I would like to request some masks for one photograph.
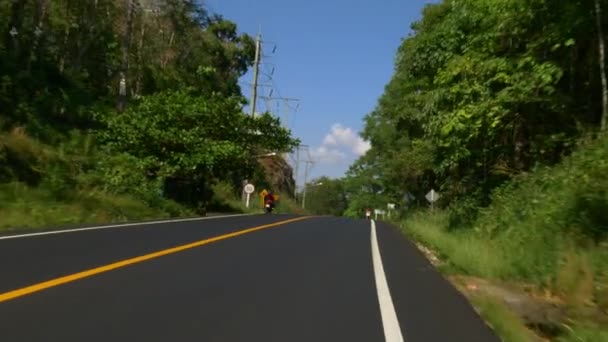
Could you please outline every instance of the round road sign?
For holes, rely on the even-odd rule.
[[[248,184],[246,185],[245,185],[244,189],[246,193],[250,194],[254,192],[255,190],[255,188],[253,184]]]

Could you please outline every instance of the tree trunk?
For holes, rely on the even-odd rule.
[[[19,62],[20,58],[20,45],[19,43],[20,37],[23,33],[22,26],[25,7],[25,1],[13,0],[11,7],[11,14],[9,22],[6,30],[5,47],[12,47],[13,51],[13,57],[15,62]],[[16,34],[13,36],[10,32],[14,29],[16,30]]]
[[[71,20],[74,20],[70,15],[70,10],[71,2],[66,0],[65,6],[65,10],[67,22],[65,27],[63,39],[62,52],[59,59],[59,71],[62,75],[64,73],[66,60],[69,56],[68,55],[70,50],[68,45],[69,39],[71,32],[70,27],[71,29]]]
[[[517,172],[524,171],[527,167],[525,159],[525,149],[527,137],[525,129],[525,123],[521,116],[518,114],[514,122],[512,142],[514,147],[513,152],[512,166],[508,168]]]
[[[602,25],[601,9],[600,0],[595,0],[595,4],[596,20],[598,32],[598,42],[599,58],[600,74],[602,86],[602,108],[601,125],[601,129],[603,132],[606,128],[607,119],[608,115],[608,83],[605,68],[605,46]]]
[[[140,37],[138,48],[138,73],[136,79],[135,87],[134,92],[135,95],[141,95],[142,91],[143,74],[143,70],[142,66],[144,65],[143,55],[144,56],[143,50],[145,34],[146,34],[146,18],[142,18]]]
[[[44,22],[47,14],[48,4],[47,0],[39,0],[38,4],[37,21],[35,34],[33,43],[30,52],[28,60],[28,65],[27,69],[30,70],[32,61],[34,60],[36,54],[40,54],[43,52],[39,50],[41,35],[45,33],[43,32],[44,26]]]
[[[134,8],[134,4],[133,0],[128,0],[126,6],[127,4],[126,13],[126,26],[123,38],[122,55],[120,78],[119,93],[118,110],[121,111],[125,108],[128,95],[128,82],[127,77],[129,66],[129,50],[131,43],[132,27],[132,23]]]

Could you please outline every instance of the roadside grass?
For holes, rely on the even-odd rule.
[[[65,226],[85,224],[100,224],[198,216],[194,211],[170,200],[156,200],[153,206],[143,201],[131,196],[113,194],[94,189],[86,190],[71,189],[59,199],[52,189],[48,189],[43,186],[31,187],[20,182],[0,184],[0,231],[33,230],[53,229]],[[234,213],[246,213],[259,214],[263,213],[263,208],[258,197],[252,197],[249,209],[244,205],[232,188],[222,183],[213,187],[214,195],[209,207],[209,212]],[[302,214],[306,213],[291,199],[285,195],[281,196],[276,208],[276,213],[289,213]]]
[[[575,323],[571,326],[567,325],[564,328],[565,333],[561,336],[557,338],[556,342],[591,342],[608,341],[608,329],[603,328],[596,325],[591,324],[587,323]]]
[[[479,313],[480,316],[484,318],[491,327],[502,340],[506,342],[527,342],[540,340],[535,334],[525,326],[525,322],[512,311],[506,305],[496,298],[482,296],[471,298],[472,303]]]
[[[308,212],[304,209],[295,200],[285,193],[281,193],[276,207],[276,212],[280,214],[289,214],[306,215]]]
[[[566,342],[583,341],[608,341],[608,318],[605,314],[608,308],[608,277],[605,273],[608,260],[608,252],[605,246],[581,248],[574,243],[566,240],[555,250],[556,245],[535,239],[527,244],[518,244],[508,241],[509,235],[496,235],[492,238],[472,230],[448,230],[446,212],[436,211],[415,213],[399,225],[403,233],[437,253],[442,261],[438,269],[443,273],[453,275],[465,275],[506,282],[524,282],[541,290],[550,292],[563,299],[568,322],[554,322],[556,326],[560,327],[556,341]],[[469,295],[469,298],[480,314],[495,330],[504,341],[532,341],[537,340],[521,318],[498,298]],[[545,260],[544,264],[538,265],[539,256],[548,258],[554,256],[557,260]]]
[[[27,135],[24,129],[16,128],[11,131],[0,133],[0,204],[0,231],[19,230],[25,229],[32,230],[52,229],[70,225],[93,224],[160,219],[174,217],[195,216],[193,211],[173,201],[167,200],[155,195],[153,190],[137,188],[136,182],[126,185],[122,192],[112,192],[108,190],[113,181],[121,180],[121,173],[106,175],[104,167],[115,171],[133,168],[129,160],[123,160],[118,156],[102,154],[97,150],[93,135],[76,132],[71,132],[69,138],[54,146],[47,145]],[[100,162],[108,158],[112,160],[105,164]]]
[[[212,185],[213,196],[209,208],[210,211],[215,211],[225,213],[257,213],[261,212],[259,205],[256,201],[257,199],[254,193],[250,199],[250,206],[248,209],[241,199],[239,191],[235,190],[233,186],[226,182],[220,182]]]
[[[493,241],[482,240],[465,232],[458,232],[448,233],[445,229],[446,215],[441,212],[414,214],[404,223],[399,226],[403,232],[430,248],[439,253],[445,262],[441,267],[444,272],[451,273],[472,275],[489,278],[503,278],[512,272],[511,268],[501,250]]]
[[[99,191],[74,190],[64,200],[58,200],[52,192],[42,187],[33,188],[21,183],[0,184],[0,231],[28,229],[54,228],[58,226],[77,224],[95,224],[169,218],[194,215],[191,211],[172,201],[162,201],[155,209],[144,202],[128,196],[115,195]]]

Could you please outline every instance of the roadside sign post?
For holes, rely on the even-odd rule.
[[[378,209],[374,209],[374,213],[376,221],[378,219],[378,215],[380,215],[384,218],[386,214],[386,211],[384,210]]]
[[[249,183],[245,185],[244,190],[246,193],[246,207],[249,208],[250,198],[251,194],[255,191],[255,187],[250,183]]]
[[[431,205],[431,209],[434,209],[434,204],[440,197],[439,193],[438,193],[433,189],[431,189],[426,195],[425,197],[427,200]]]
[[[265,198],[267,194],[268,196],[268,191],[265,189],[263,189],[260,193],[260,199],[261,207],[264,207],[264,198]]]
[[[388,217],[390,218],[392,213],[395,209],[396,208],[396,204],[394,203],[388,203],[387,205],[388,213]]]

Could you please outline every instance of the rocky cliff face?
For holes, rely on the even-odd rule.
[[[271,185],[273,192],[280,192],[286,194],[293,194],[295,185],[292,168],[282,156],[273,156],[260,159],[259,162],[263,169],[267,182]]]

